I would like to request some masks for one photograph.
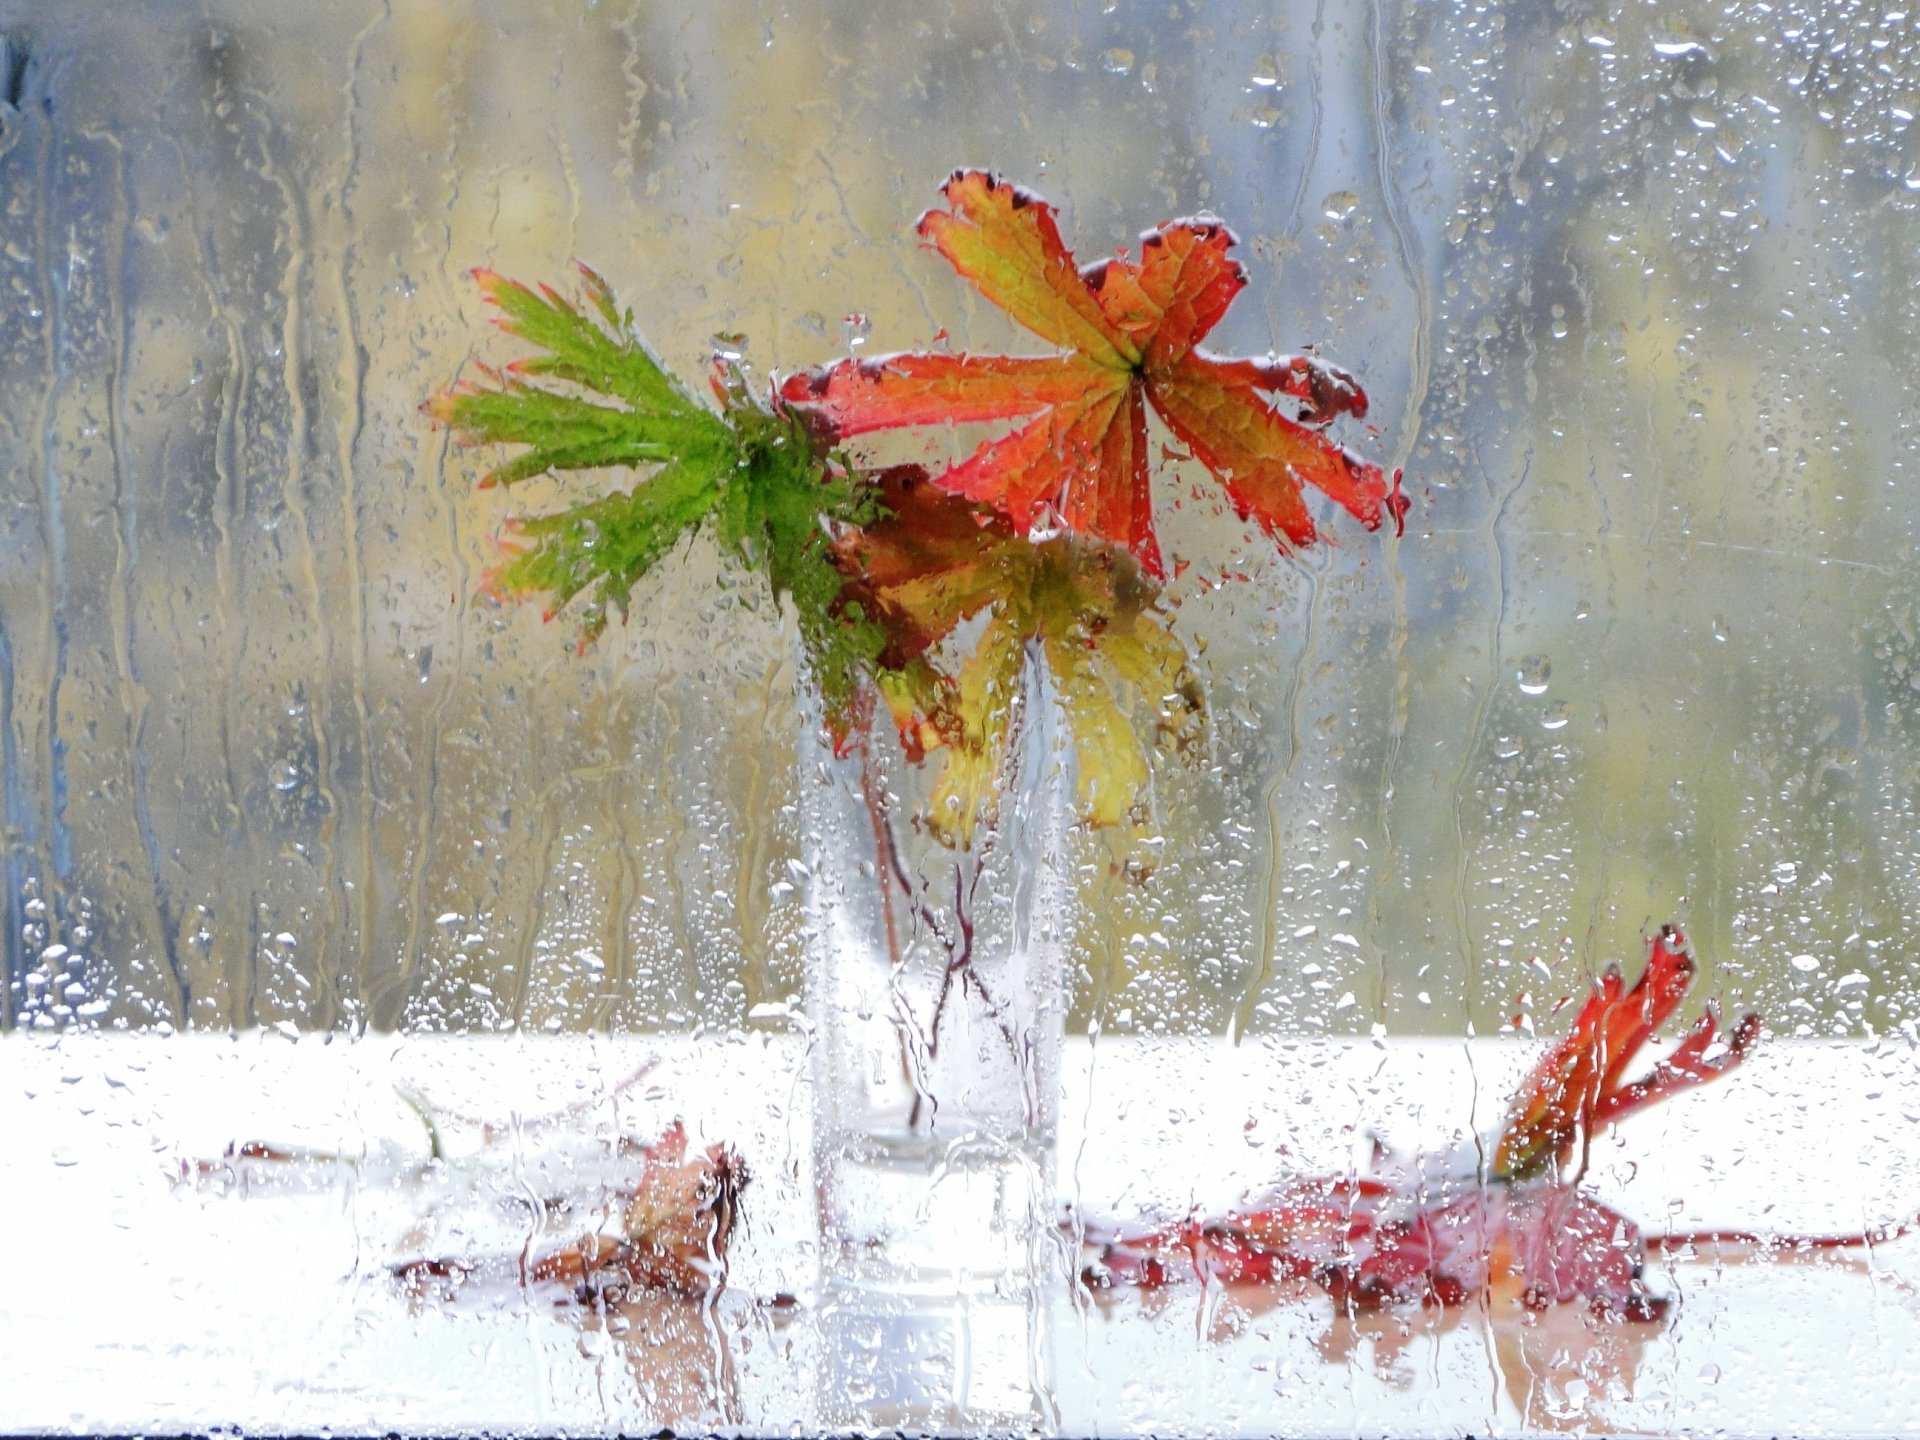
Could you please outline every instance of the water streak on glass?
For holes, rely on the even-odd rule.
[[[1591,982],[1675,922],[1700,968],[1685,1011],[1766,1017],[1751,1073],[1591,1145],[1592,1181],[1646,1232],[1720,1217],[1835,1232],[1911,1192],[1920,790],[1920,414],[1911,361],[1920,322],[1920,40],[1906,11],[1831,0],[1635,8],[1007,1],[951,8],[661,3],[124,7],[0,0],[0,1068],[35,1138],[18,1204],[84,1209],[114,1254],[209,1255],[227,1233],[282,1259],[319,1300],[250,1293],[227,1270],[125,1260],[132,1292],[196,1294],[228,1321],[201,1389],[259,1383],[253,1424],[324,1394],[432,1396],[379,1370],[353,1324],[552,1424],[1144,1429],[1186,1409],[1216,1429],[1920,1429],[1910,1385],[1771,1350],[1766,1318],[1805,1307],[1807,1332],[1910,1338],[1911,1252],[1649,1262],[1686,1302],[1666,1330],[1620,1331],[1569,1313],[1337,1313],[1313,1274],[1247,1304],[1221,1287],[1099,1298],[1069,1285],[1098,1212],[1211,1215],[1292,1175],[1358,1175],[1375,1134],[1408,1153],[1480,1160],[1525,1058],[1567,1031]],[[1074,825],[1069,746],[1034,768],[980,901],[1001,964],[1038,934],[1060,983],[1014,994],[1053,1027],[939,1128],[916,1115],[865,1176],[869,1233],[829,1215],[823,1155],[872,1140],[808,1087],[875,1055],[827,1055],[820,910],[832,833],[858,763],[824,746],[793,609],[709,529],[682,538],[581,648],[586,595],[554,616],[487,590],[520,521],[637,480],[624,469],[476,488],[494,457],[462,446],[421,407],[527,355],[491,324],[476,268],[578,294],[578,261],[600,270],[666,368],[703,403],[716,346],[767,386],[841,357],[1047,349],[913,236],[953,167],[990,167],[1048,197],[1079,260],[1098,262],[1174,216],[1229,223],[1250,283],[1204,343],[1222,355],[1305,354],[1352,371],[1372,405],[1327,433],[1407,484],[1406,535],[1372,534],[1317,500],[1326,545],[1291,554],[1233,511],[1213,474],[1156,421],[1148,436],[1168,579],[1161,615],[1205,698],[1203,739],[1151,751],[1139,810],[1107,831]],[[425,1233],[556,1240],[618,1188],[598,1159],[655,1142],[674,1118],[751,1149],[735,1283],[709,1306],[641,1302],[553,1318],[507,1284],[483,1312],[403,1303],[384,1267]],[[226,1415],[81,1413],[121,1355],[166,1395],[173,1350],[95,1316],[102,1344],[54,1353],[72,1318],[38,1291],[0,1337],[61,1381],[34,1423],[207,1427]],[[342,1154],[250,1209],[154,1172],[274,1130],[256,1089]],[[902,1302],[848,1255],[878,1234],[976,1237],[951,1290]],[[419,1120],[388,1083],[417,1056],[451,1111],[480,1091],[457,1184],[408,1171]],[[934,776],[888,749],[880,789],[922,900],[965,870],[915,808]],[[896,956],[875,947],[848,988],[895,1002],[936,971],[945,934],[922,907]],[[858,437],[862,460],[948,466],[990,432],[951,424]],[[528,1121],[590,1097],[605,1109],[579,1155]],[[1019,681],[1058,733],[1071,708],[1037,668]],[[993,1191],[1001,1208],[942,1230],[944,1197]],[[911,1107],[911,1055],[868,1086]],[[1118,708],[1147,731],[1163,698],[1125,688]],[[249,1334],[295,1326],[282,1371]],[[665,1078],[617,1086],[658,1045]]]

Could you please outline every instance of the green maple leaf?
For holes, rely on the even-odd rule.
[[[829,722],[843,732],[860,676],[884,641],[877,628],[834,606],[845,580],[828,556],[828,525],[857,523],[871,514],[858,485],[829,461],[803,424],[756,401],[737,366],[719,364],[714,379],[718,411],[691,396],[647,348],[599,275],[583,266],[584,300],[577,304],[545,285],[537,291],[484,270],[474,272],[503,329],[531,344],[537,352],[433,397],[428,410],[467,444],[525,447],[484,474],[481,486],[510,485],[540,474],[611,467],[652,471],[631,487],[511,522],[507,557],[486,579],[484,591],[503,598],[545,594],[550,618],[585,592],[592,601],[581,614],[581,644],[598,637],[610,612],[628,613],[636,584],[692,531],[709,522],[722,546],[743,564],[766,573],[775,594],[794,607],[813,675],[826,700]]]

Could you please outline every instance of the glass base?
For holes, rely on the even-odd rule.
[[[1054,1213],[1050,1145],[1031,1135],[1011,1140],[975,1131],[946,1138],[905,1133],[846,1135],[823,1142],[817,1157],[823,1280],[916,1295],[1027,1296],[1060,1248]]]
[[[892,1293],[842,1276],[822,1284],[820,1316],[823,1360],[817,1419],[824,1428],[915,1433],[1035,1432],[1053,1424],[1052,1348],[1047,1307],[1038,1286],[1020,1287],[1029,1293],[954,1293],[941,1300]]]

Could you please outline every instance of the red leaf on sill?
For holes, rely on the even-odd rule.
[[[1083,1275],[1090,1285],[1156,1287],[1186,1273],[1228,1284],[1310,1278],[1348,1309],[1372,1310],[1400,1303],[1458,1304],[1504,1277],[1517,1277],[1523,1303],[1536,1309],[1579,1299],[1601,1312],[1632,1320],[1658,1319],[1666,1304],[1647,1289],[1641,1274],[1649,1242],[1626,1216],[1579,1190],[1577,1174],[1559,1169],[1594,1131],[1668,1095],[1725,1074],[1743,1060],[1759,1036],[1759,1017],[1746,1016],[1722,1045],[1711,1009],[1672,1053],[1636,1082],[1624,1079],[1657,1029],[1682,1003],[1696,973],[1683,936],[1667,926],[1652,940],[1647,968],[1630,988],[1613,966],[1595,984],[1568,1036],[1547,1053],[1518,1093],[1487,1173],[1440,1158],[1396,1161],[1382,1153],[1369,1173],[1353,1177],[1292,1179],[1224,1216],[1133,1228],[1088,1229],[1095,1256]],[[1853,1236],[1817,1237],[1818,1244],[1858,1245],[1905,1230],[1905,1226]]]

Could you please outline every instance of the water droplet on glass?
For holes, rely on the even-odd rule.
[[[1653,48],[1657,54],[1672,58],[1697,55],[1703,58],[1710,58],[1711,52],[1705,44],[1693,37],[1677,36],[1672,38],[1657,40],[1653,43]]]
[[[1704,131],[1709,131],[1718,128],[1719,118],[1711,108],[1703,104],[1697,103],[1689,109],[1689,119],[1694,128]]]
[[[1131,73],[1136,59],[1134,52],[1129,49],[1116,47],[1107,50],[1102,54],[1100,63],[1103,70],[1110,74],[1123,76]]]
[[[1540,725],[1545,729],[1553,732],[1564,728],[1570,721],[1573,711],[1572,703],[1565,701],[1558,701],[1548,706],[1542,713]]]
[[[1819,960],[1813,955],[1804,953],[1793,956],[1789,964],[1797,971],[1803,973],[1811,973],[1817,971],[1820,966]]]
[[[1711,619],[1711,631],[1714,641],[1723,644],[1730,639],[1730,629],[1724,618],[1716,615]]]
[[[1550,657],[1543,654],[1534,654],[1525,657],[1520,661],[1517,673],[1517,681],[1521,692],[1530,695],[1545,694],[1551,678],[1552,666]]]
[[[1495,747],[1496,757],[1503,760],[1515,758],[1523,752],[1523,743],[1518,737],[1501,735],[1496,738]]]
[[[1270,53],[1260,56],[1254,68],[1254,72],[1250,78],[1253,85],[1263,88],[1274,88],[1280,83],[1279,68],[1274,56]]]
[[[723,331],[715,334],[709,339],[714,356],[719,360],[736,363],[744,362],[747,356],[747,338],[744,333]]]
[[[1327,195],[1322,203],[1323,214],[1330,220],[1343,221],[1349,218],[1355,211],[1359,203],[1359,196],[1350,190],[1338,190]]]
[[[871,332],[871,323],[865,312],[854,312],[844,316],[842,322],[843,333],[850,351],[866,344]]]
[[[290,760],[283,758],[274,763],[270,772],[270,780],[275,790],[283,793],[292,791],[299,785],[302,777],[299,768]]]

